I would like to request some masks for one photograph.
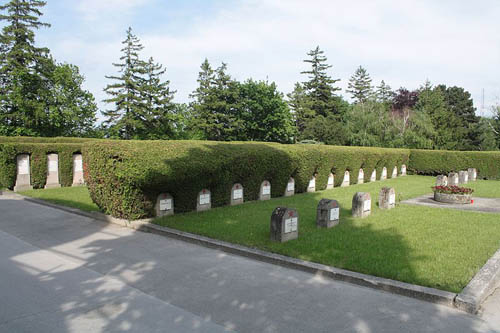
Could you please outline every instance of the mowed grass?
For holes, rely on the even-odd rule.
[[[156,219],[157,224],[213,238],[363,273],[459,293],[500,246],[500,215],[400,204],[393,210],[380,210],[377,205],[379,189],[385,186],[394,187],[399,201],[430,193],[435,181],[435,177],[407,176],[398,178],[313,193],[300,194],[286,198],[277,198],[261,202],[250,202],[234,207],[219,207],[203,213],[194,212]],[[270,219],[272,211],[279,206],[297,208],[299,215],[299,239],[283,243],[270,242]],[[331,229],[317,229],[315,222],[317,204],[321,198],[337,199],[341,207],[341,224]],[[351,217],[351,204],[353,195],[359,191],[372,193],[372,215],[363,219]],[[474,195],[482,197],[500,197],[500,181],[478,181],[467,185],[475,189]]]
[[[95,203],[91,199],[87,187],[83,186],[77,187],[66,187],[50,189],[41,189],[24,191],[19,194],[43,200],[53,203],[79,209],[85,211],[99,211],[99,209]]]

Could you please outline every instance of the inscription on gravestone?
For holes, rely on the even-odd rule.
[[[271,217],[270,232],[270,236],[272,241],[284,242],[298,238],[299,220],[298,212],[294,209],[283,207],[277,207],[273,212]]]
[[[334,174],[332,173],[330,173],[328,178],[327,185],[327,189],[333,189],[334,187]]]
[[[363,184],[364,182],[364,173],[363,169],[359,169],[357,184]]]
[[[269,200],[271,197],[271,185],[269,181],[266,180],[262,182],[260,190],[259,200]]]
[[[382,209],[390,209],[395,208],[396,198],[395,189],[393,188],[383,187],[379,193],[379,207]]]
[[[453,172],[448,174],[448,185],[453,186],[458,186],[459,184],[459,178],[457,173]]]
[[[238,183],[233,185],[231,193],[231,197],[230,204],[233,205],[237,205],[243,203],[244,199],[244,195],[243,186],[240,184]]]
[[[82,154],[74,154],[73,157],[73,182],[72,186],[79,186],[84,185],[83,164]]]
[[[15,192],[33,189],[30,183],[31,178],[30,175],[30,156],[27,154],[21,154],[16,157],[17,172],[16,183],[14,189]]]
[[[330,228],[336,226],[339,222],[340,208],[338,202],[335,200],[326,199],[322,199],[319,203],[317,208],[317,212],[316,223],[318,227]]]
[[[341,187],[346,187],[350,185],[350,175],[349,171],[345,171],[343,181],[341,185]]]
[[[293,196],[295,192],[295,182],[293,178],[290,178],[287,184],[286,190],[285,191],[285,195],[286,197],[291,196]]]
[[[45,189],[50,188],[57,188],[61,187],[60,182],[59,184],[58,162],[58,154],[48,154],[47,157],[48,165],[48,169],[46,182]]]
[[[166,193],[163,193],[158,195],[157,200],[155,206],[156,216],[160,217],[161,216],[166,216],[173,215],[174,213],[174,202],[173,198],[170,194]]]
[[[211,194],[209,190],[208,189],[204,189],[198,194],[197,207],[197,211],[203,211],[211,209]]]
[[[444,175],[438,175],[436,179],[436,186],[447,186],[448,184],[448,177]]]
[[[358,192],[353,196],[352,205],[352,216],[355,217],[365,217],[371,214],[371,198],[370,193],[366,192]]]
[[[470,181],[476,181],[477,177],[477,172],[475,168],[469,168],[468,171],[468,177]]]

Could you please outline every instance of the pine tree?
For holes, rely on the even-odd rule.
[[[356,104],[357,103],[363,103],[367,101],[371,97],[372,93],[372,88],[371,84],[372,80],[366,70],[366,69],[360,66],[358,68],[350,79],[348,84],[348,88],[346,92],[351,94]]]
[[[390,86],[385,83],[383,79],[378,87],[377,85],[376,92],[376,98],[378,102],[384,103],[388,104],[391,103],[393,98],[395,94],[392,90]]]
[[[292,115],[299,133],[303,132],[306,126],[306,123],[315,117],[316,113],[311,106],[311,101],[306,94],[305,88],[302,84],[297,82],[295,86],[293,91],[287,95],[288,101],[289,106],[292,111]]]
[[[146,107],[143,97],[143,76],[146,71],[147,64],[139,58],[139,53],[143,48],[138,38],[132,32],[130,27],[126,33],[126,39],[121,43],[125,46],[121,49],[123,55],[120,57],[121,63],[113,63],[113,66],[117,67],[122,75],[116,76],[106,76],[107,79],[114,80],[118,82],[107,85],[104,91],[111,97],[103,101],[107,103],[114,103],[115,107],[113,110],[109,110],[102,112],[106,118],[105,123],[109,131],[109,136],[117,138],[130,139],[136,137],[138,133],[144,133],[146,129],[144,122],[144,115]]]

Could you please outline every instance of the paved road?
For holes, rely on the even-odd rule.
[[[159,331],[166,332],[215,332],[232,330],[244,332],[494,332],[494,322],[487,323],[479,318],[450,308],[332,280],[306,273],[272,265],[163,237],[133,231],[3,195],[0,199],[0,332],[41,332],[116,331],[139,332]]]

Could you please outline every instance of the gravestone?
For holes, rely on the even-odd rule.
[[[83,162],[82,155],[80,154],[74,154],[73,157],[73,182],[72,186],[80,186],[85,184],[83,173]]]
[[[284,242],[298,238],[299,217],[297,211],[294,209],[283,207],[277,207],[273,212],[271,217],[270,232],[270,236],[272,241]]]
[[[345,171],[343,181],[341,185],[341,187],[346,187],[350,185],[350,175],[349,171]]]
[[[334,187],[334,174],[332,173],[330,173],[328,178],[327,185],[326,189],[328,190],[329,189],[333,189]]]
[[[16,183],[14,189],[15,192],[29,190],[33,189],[30,183],[30,156],[27,154],[21,154],[16,157],[17,168],[17,172]]]
[[[382,172],[380,179],[381,180],[386,180],[387,178],[387,168],[385,167],[383,167]]]
[[[203,190],[199,192],[198,196],[197,205],[197,210],[198,212],[205,211],[211,209],[211,192],[207,189],[203,189]]]
[[[407,174],[407,169],[405,164],[404,163],[401,167],[401,176],[406,176]]]
[[[231,206],[241,204],[244,202],[244,190],[242,185],[238,183],[237,183],[233,185],[231,192],[230,204]]]
[[[285,191],[285,195],[286,197],[291,196],[293,196],[295,192],[295,183],[294,178],[290,178],[287,184],[286,190]]]
[[[395,189],[393,188],[384,187],[380,190],[379,195],[379,207],[382,209],[390,209],[395,208],[396,198]]]
[[[155,207],[156,216],[158,217],[165,216],[174,215],[174,202],[173,198],[170,194],[166,193],[162,193],[158,195]]]
[[[375,182],[376,180],[376,170],[375,168],[372,172],[370,179],[370,182]]]
[[[317,212],[316,223],[317,227],[331,228],[339,224],[340,207],[337,201],[328,199],[321,199],[317,207]]]
[[[358,192],[353,196],[352,205],[352,216],[355,217],[365,217],[370,215],[371,211],[371,198],[370,193],[366,192]]]
[[[397,178],[398,172],[397,167],[396,165],[393,169],[393,171],[391,177],[392,178]]]
[[[310,180],[307,188],[307,192],[312,193],[310,192],[315,192],[316,186],[316,178],[314,175]]]
[[[47,175],[46,184],[44,188],[46,189],[51,188],[60,188],[61,186],[59,182],[59,173],[58,154],[53,153],[47,155],[47,160],[48,164],[47,169]]]
[[[269,181],[266,180],[261,183],[259,198],[259,200],[269,200],[271,197],[271,185]]]
[[[459,184],[467,184],[468,182],[468,172],[466,171],[459,171]]]
[[[474,168],[469,168],[468,171],[468,175],[469,181],[476,181],[477,177],[477,170]]]
[[[363,184],[364,182],[364,173],[363,169],[360,169],[358,175],[357,185],[358,184]]]
[[[438,175],[436,179],[436,186],[447,186],[448,184],[448,177],[445,175]]]
[[[448,178],[448,185],[451,186],[458,186],[459,184],[459,175],[457,173],[451,172],[453,173],[449,173]]]

